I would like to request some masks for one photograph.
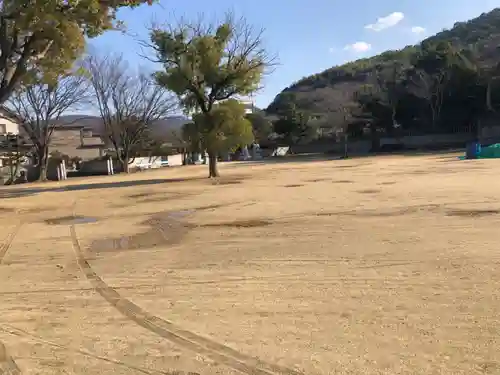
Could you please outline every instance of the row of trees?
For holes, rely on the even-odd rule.
[[[480,64],[473,49],[461,47],[444,42],[424,44],[408,65],[396,64],[381,66],[374,72],[371,84],[366,86],[355,94],[355,98],[360,107],[356,117],[365,121],[372,133],[382,132],[390,134],[395,132],[398,127],[409,129],[416,128],[426,132],[448,132],[458,127],[467,128],[479,133],[482,121],[494,115],[500,87],[495,81],[500,72],[496,64]],[[360,131],[363,125],[357,123],[352,126],[353,131]]]
[[[52,83],[36,82],[14,91],[5,104],[19,121],[32,146],[33,159],[39,170],[39,178],[45,180],[53,132],[66,112],[73,110],[80,110],[93,105],[98,111],[103,127],[103,139],[113,150],[127,173],[130,159],[142,150],[155,145],[160,139],[154,138],[151,133],[151,126],[175,111],[178,103],[170,92],[157,85],[150,75],[135,72],[127,66],[121,57],[91,55],[79,62],[80,68],[71,74],[65,74]],[[81,119],[77,117],[73,120],[76,124]]]
[[[258,89],[262,78],[275,61],[265,51],[261,37],[262,31],[257,32],[242,19],[235,19],[231,14],[219,23],[193,22],[182,22],[174,26],[155,27],[150,30],[150,40],[142,43],[155,55],[149,59],[162,67],[155,74],[147,74],[133,71],[119,58],[93,55],[82,58],[86,37],[95,37],[109,29],[120,26],[115,20],[116,11],[123,6],[134,7],[152,1],[84,0],[76,2],[57,0],[5,0],[0,3],[0,76],[0,104],[14,112],[19,119],[32,144],[41,179],[45,178],[50,142],[55,123],[68,111],[91,104],[97,107],[105,129],[104,136],[115,149],[118,158],[127,171],[129,160],[138,150],[154,146],[159,141],[152,136],[152,125],[180,108],[192,116],[193,122],[184,129],[185,141],[193,149],[207,150],[209,157],[209,177],[218,177],[217,154],[253,141],[252,123],[246,118],[244,108],[234,98],[250,94]]]
[[[318,136],[318,128],[333,128],[331,134],[355,137],[361,137],[367,133],[371,134],[374,149],[378,148],[378,140],[381,134],[395,136],[409,131],[423,133],[446,133],[458,130],[467,130],[479,134],[482,124],[495,117],[500,103],[500,63],[489,61],[481,61],[473,48],[461,46],[443,41],[425,42],[403,60],[381,61],[368,74],[368,83],[351,94],[347,94],[344,103],[334,112],[318,120],[306,111],[298,109],[295,104],[297,100],[292,93],[283,99],[277,113],[280,120],[274,124],[274,130],[278,133],[284,134],[290,143],[310,140]]]

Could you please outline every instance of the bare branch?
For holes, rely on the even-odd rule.
[[[153,52],[155,57],[141,55],[147,59],[163,65],[165,70],[176,69],[183,75],[189,92],[184,95],[183,102],[189,102],[190,97],[194,98],[197,107],[203,112],[209,112],[215,103],[240,95],[242,91],[248,91],[241,87],[241,77],[248,76],[255,72],[259,72],[262,77],[272,73],[277,64],[277,57],[271,55],[267,52],[263,38],[264,30],[255,28],[246,21],[244,17],[238,18],[232,13],[228,12],[223,20],[207,21],[202,14],[194,22],[184,19],[165,25],[153,25],[150,29],[151,35],[166,33],[183,41],[178,46],[182,51],[176,50],[175,54],[166,54],[160,41],[152,42],[140,41],[141,46],[145,49]],[[204,69],[196,59],[188,56],[195,53],[189,49],[208,36],[216,38],[222,26],[226,27],[229,38],[224,44],[221,59],[217,62],[218,68],[209,73],[199,71]],[[262,87],[258,86],[251,91],[257,91]]]
[[[60,78],[58,82],[54,85],[39,83],[28,86],[23,90],[15,91],[8,101],[7,106],[21,121],[23,129],[36,147],[48,147],[50,143],[50,139],[56,122],[65,112],[72,110],[76,110],[88,100],[88,87],[84,78],[80,76],[66,76]]]
[[[156,84],[149,74],[129,72],[122,56],[104,56],[90,55],[84,62],[84,68],[88,73],[88,77],[92,90],[92,94],[104,126],[104,136],[113,147],[123,165],[128,165],[128,161],[137,147],[151,138],[151,127],[159,121],[163,120],[177,110],[177,101],[172,94]]]
[[[19,121],[22,128],[31,141],[36,157],[36,163],[39,169],[39,178],[45,181],[48,156],[52,134],[58,120],[65,112],[78,109],[80,105],[84,104],[88,98],[88,87],[84,78],[80,76],[63,76],[55,84],[49,85],[41,82],[30,85],[21,90],[14,91],[6,103],[6,107]]]

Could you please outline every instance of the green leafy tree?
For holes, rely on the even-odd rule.
[[[255,139],[259,142],[267,140],[273,131],[273,126],[271,121],[261,112],[251,113],[246,115],[247,120],[249,120],[252,126],[253,131]]]
[[[116,11],[123,7],[134,7],[144,3],[151,4],[151,0],[1,0],[0,4],[0,105],[6,101],[18,85],[42,77],[46,80],[56,80],[61,73],[71,68],[74,61],[84,50],[86,37],[93,38],[116,26]]]
[[[379,132],[382,131],[387,130],[387,127],[392,127],[391,119],[393,114],[392,109],[380,96],[373,94],[372,87],[368,86],[358,91],[354,96],[359,104],[360,110],[356,117],[361,121],[352,125],[355,127],[362,124],[361,132],[364,133],[365,129],[369,131],[372,144],[372,150],[374,151],[378,150],[380,145]]]
[[[202,125],[200,121],[196,122],[195,121],[184,124],[182,128],[182,140],[184,144],[184,149],[192,156],[197,153],[200,154],[204,152],[204,148],[202,142],[203,129]]]
[[[194,151],[207,150],[209,155],[218,155],[229,151],[233,151],[239,147],[244,146],[252,142],[254,138],[251,123],[245,117],[245,107],[235,99],[230,99],[219,104],[216,104],[212,110],[208,113],[199,112],[193,116],[193,124],[186,124],[185,133],[188,136]],[[209,163],[209,175],[214,178],[219,176],[216,163]]]
[[[412,87],[415,95],[425,100],[428,104],[430,112],[430,122],[432,130],[436,130],[440,120],[446,93],[454,71],[458,65],[463,64],[459,50],[447,42],[439,42],[437,43],[424,43],[420,51],[415,55],[413,63],[413,68],[408,71],[409,82]]]
[[[157,61],[163,65],[163,70],[156,73],[157,83],[177,94],[186,112],[199,112],[198,121],[203,117],[203,127],[206,134],[213,134],[219,125],[214,121],[218,116],[211,115],[217,104],[228,99],[250,94],[258,89],[262,78],[273,61],[265,51],[261,37],[262,32],[255,33],[252,28],[242,20],[238,22],[229,15],[223,23],[205,26],[202,22],[192,23],[183,23],[170,29],[155,28],[151,29],[151,46],[156,53]],[[209,154],[209,177],[218,177],[216,147],[210,146],[207,150]]]
[[[297,109],[296,105],[292,102],[289,102],[281,108],[278,121],[277,119],[273,124],[274,132],[282,136],[287,144],[291,145],[312,140],[317,136],[317,128],[311,124],[310,117],[306,112]]]
[[[403,64],[396,62],[391,65],[378,67],[375,73],[375,81],[373,85],[371,85],[371,95],[374,96],[379,105],[386,107],[390,110],[390,123],[391,129],[395,127],[397,122],[396,121],[397,111],[399,103],[405,91],[402,82],[404,78],[405,70]]]

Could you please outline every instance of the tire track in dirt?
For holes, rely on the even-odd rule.
[[[122,314],[137,324],[161,337],[242,373],[250,375],[274,375],[278,374],[289,375],[302,375],[301,372],[265,362],[257,358],[246,355],[224,345],[176,326],[175,324],[151,314],[120,295],[116,290],[111,287],[97,275],[88,262],[76,234],[75,226],[71,224],[70,228],[73,245],[76,254],[79,267],[98,293]]]
[[[0,340],[0,375],[16,375],[21,374],[21,371],[16,363],[12,357],[8,353],[5,345]],[[22,225],[21,221],[15,227],[7,236],[6,238],[0,246],[0,266],[4,258],[12,243],[14,239],[18,233]]]
[[[134,366],[118,360],[103,356],[98,355],[91,352],[80,349],[76,350],[44,339],[26,331],[12,326],[7,326],[7,328],[0,328],[1,331],[14,336],[20,337],[55,348],[67,352],[72,352],[91,358],[95,359],[115,365],[127,368],[136,371],[137,373],[141,373],[149,375],[169,375],[171,373]],[[0,370],[1,368],[1,347],[0,349]],[[4,373],[0,372],[1,375],[8,375],[10,372]]]
[[[0,264],[1,264],[14,239],[18,233],[22,225],[22,223],[18,223],[12,231],[8,234],[6,238],[0,246]]]
[[[8,353],[5,346],[1,341],[0,343],[0,375],[20,375],[21,371],[14,360]]]

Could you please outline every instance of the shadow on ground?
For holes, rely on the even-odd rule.
[[[234,166],[245,164],[276,164],[285,163],[310,162],[319,161],[340,160],[341,158],[335,155],[319,154],[299,154],[295,155],[289,155],[281,157],[272,157],[264,158],[260,160],[252,160],[235,162],[227,163],[227,165]]]
[[[269,157],[258,160],[241,161],[230,165],[237,165],[242,163],[247,164],[274,164],[296,162],[310,162],[319,161],[342,160],[346,160],[339,154],[312,153],[310,154],[292,154],[281,157]],[[452,148],[454,149],[434,150],[405,150],[389,152],[350,153],[348,159],[359,159],[375,157],[394,156],[430,156],[434,155],[458,161],[455,156],[450,155],[465,151],[462,149]],[[354,167],[356,166],[344,166],[344,168]]]
[[[188,178],[176,178],[154,179],[108,182],[72,185],[63,187],[49,187],[23,188],[25,187],[2,189],[0,191],[0,198],[20,198],[47,192],[60,192],[77,191],[112,188],[128,187],[153,185],[167,183],[177,183],[198,180],[208,180],[203,177],[190,177]]]

